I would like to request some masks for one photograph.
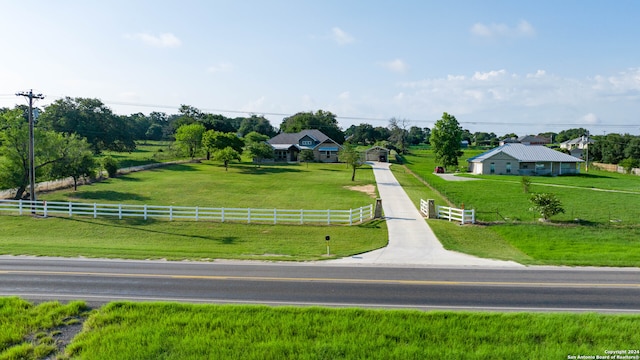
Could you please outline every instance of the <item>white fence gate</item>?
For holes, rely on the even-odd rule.
[[[59,202],[19,200],[0,200],[0,212],[16,213],[20,215],[33,213],[46,217],[53,214],[58,214],[67,216],[116,217],[120,219],[127,217],[141,217],[146,220],[150,218],[163,218],[172,221],[176,219],[204,220],[225,222],[226,221],[240,221],[250,223],[295,223],[299,224],[316,223],[350,225],[368,220],[373,218],[373,204],[354,209],[346,210],[310,210],[231,208],[190,207],[178,206],[138,205]]]

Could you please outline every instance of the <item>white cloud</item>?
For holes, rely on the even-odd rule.
[[[600,120],[597,115],[596,115],[592,113],[588,113],[582,117],[582,122],[583,120],[586,124],[590,124],[591,125],[600,123]]]
[[[338,27],[333,27],[332,30],[332,36],[334,40],[335,41],[340,45],[345,45],[351,43],[353,43],[355,40],[352,36],[344,31]]]
[[[494,39],[501,38],[533,37],[536,33],[534,27],[528,22],[522,19],[515,27],[511,27],[505,24],[499,24],[493,23],[489,24],[477,23],[473,25],[470,29],[471,34],[477,37]]]
[[[232,71],[234,67],[232,63],[226,62],[220,62],[220,63],[210,66],[205,70],[209,73],[219,73],[228,72]]]
[[[381,65],[390,71],[397,73],[404,73],[408,70],[408,66],[403,60],[399,59],[397,59],[390,61],[381,63]]]
[[[534,74],[527,74],[527,78],[531,79],[535,78],[538,79],[548,74],[547,73],[547,72],[543,70],[539,70]]]
[[[124,38],[140,41],[150,46],[161,48],[173,48],[181,46],[181,40],[172,33],[163,33],[156,36],[152,34],[146,33],[137,33],[133,34],[126,34]]]
[[[477,72],[473,75],[472,80],[476,80],[483,81],[498,77],[499,77],[506,74],[506,70],[502,69],[497,71],[492,71],[481,73],[482,72]]]
[[[344,91],[346,92],[343,92],[338,96],[340,100],[349,100],[350,98],[350,92],[348,91]]]

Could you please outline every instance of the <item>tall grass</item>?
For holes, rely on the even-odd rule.
[[[72,322],[87,310],[84,302],[76,301],[63,305],[57,302],[47,302],[36,306],[24,300],[14,297],[4,298],[0,297],[0,359],[39,359],[51,354],[57,350],[52,334],[55,328]]]
[[[222,359],[458,359],[510,359],[522,357],[532,359],[562,359],[571,354],[604,355],[604,349],[635,349],[640,340],[638,325],[640,317],[586,314],[532,314],[516,313],[506,314],[394,311],[346,309],[200,305],[112,303],[87,319],[84,330],[67,349],[67,356],[84,359],[199,359],[203,358]]]

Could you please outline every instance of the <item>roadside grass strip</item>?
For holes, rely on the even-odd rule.
[[[572,355],[604,356],[606,351],[636,349],[640,341],[640,317],[633,315],[494,313],[440,312],[425,312],[401,310],[381,310],[215,305],[192,305],[168,303],[139,303],[119,302],[109,304],[89,317],[83,330],[66,349],[66,357],[82,359],[297,359],[510,359],[516,358],[539,359],[565,359]]]
[[[0,297],[0,359],[42,359],[58,351],[55,336],[57,332],[57,328],[77,322],[79,318],[88,310],[84,302],[76,301],[63,305],[57,302],[45,302],[37,306],[16,297]]]
[[[142,259],[191,260],[235,259],[258,260],[299,261],[329,259],[349,256],[386,246],[388,239],[386,221],[376,220],[353,226],[314,226],[249,224],[227,223],[130,219],[56,218],[34,218],[27,216],[0,216],[0,226],[2,234],[0,241],[0,254],[45,256]],[[331,236],[329,257],[327,255],[326,235]]]

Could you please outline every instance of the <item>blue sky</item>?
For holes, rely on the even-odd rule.
[[[530,1],[214,1],[120,1],[18,1],[0,0],[0,108],[26,103],[14,93],[31,89],[47,96],[36,104],[45,105],[63,96],[99,98],[118,114],[157,111],[176,113],[180,103],[232,117],[263,113],[277,127],[285,115],[321,109],[335,113],[342,128],[361,123],[387,127],[389,118],[406,119],[410,126],[430,127],[445,112],[455,115],[463,127],[472,131],[490,131],[500,135],[513,132],[519,135],[584,127],[597,134],[614,132],[640,134],[640,0]]]

